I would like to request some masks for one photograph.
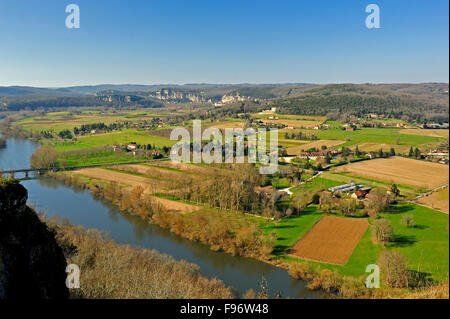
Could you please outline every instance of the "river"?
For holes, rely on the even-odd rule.
[[[264,276],[267,281],[270,293],[273,297],[277,292],[281,292],[282,297],[299,298],[324,298],[324,293],[306,290],[305,282],[291,278],[286,271],[262,262],[247,258],[237,257],[221,252],[213,252],[205,245],[187,240],[170,232],[158,226],[149,224],[138,217],[121,212],[107,200],[94,198],[89,191],[71,185],[67,185],[57,180],[47,177],[38,177],[20,182],[27,188],[29,195],[29,201],[37,210],[45,212],[49,217],[56,216],[67,219],[86,228],[95,228],[106,232],[118,243],[150,249],[155,249],[162,253],[168,254],[179,260],[183,259],[199,265],[202,274],[209,278],[215,277],[221,280],[228,286],[234,287],[241,294],[251,288],[259,291],[259,284]],[[29,168],[29,158],[38,144],[25,140],[14,138],[7,138],[7,148],[0,150],[0,170],[24,168]]]

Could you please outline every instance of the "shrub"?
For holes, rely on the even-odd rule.
[[[339,291],[339,296],[348,299],[357,298],[363,296],[365,292],[366,288],[362,280],[350,277],[343,277],[341,285]]]
[[[290,276],[296,279],[303,279],[301,280],[311,279],[313,275],[312,272],[312,267],[307,263],[292,263],[289,268],[289,272]]]

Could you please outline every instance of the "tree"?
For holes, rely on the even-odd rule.
[[[391,147],[389,156],[390,155],[391,156],[395,156],[396,154],[395,149],[392,147]]]
[[[414,151],[414,156],[419,159],[421,157],[421,153],[419,149],[416,147]]]
[[[413,147],[411,145],[408,156],[411,157],[414,155]]]
[[[58,153],[52,148],[48,146],[44,146],[36,149],[33,155],[31,156],[30,161],[30,166],[36,168],[47,168],[55,166],[56,163],[58,158]]]
[[[400,194],[400,191],[397,185],[396,184],[392,184],[390,188],[391,193],[395,195],[397,198]]]
[[[388,286],[395,288],[400,288],[407,287],[410,279],[409,272],[407,266],[407,260],[402,254],[397,251],[384,250],[380,254],[377,263],[380,267],[382,280]]]
[[[384,218],[373,221],[373,225],[372,228],[373,234],[377,242],[384,243],[391,241],[394,239],[394,230],[390,221]]]
[[[416,223],[415,224],[414,218],[412,214],[406,214],[402,216],[401,220],[401,224],[405,225],[407,228],[411,228],[415,227]]]
[[[361,155],[361,153],[358,147],[359,146],[356,146],[355,151],[355,155],[358,157],[362,156]]]

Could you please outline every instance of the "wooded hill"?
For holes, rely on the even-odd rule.
[[[350,115],[361,117],[370,113],[382,114],[388,117],[393,118],[419,122],[432,121],[448,122],[449,111],[448,90],[448,84],[431,84],[405,85],[369,85],[337,84],[320,86],[305,90],[296,97],[277,99],[273,104],[278,107],[278,112],[289,114],[316,115],[327,116],[332,119],[341,118]]]

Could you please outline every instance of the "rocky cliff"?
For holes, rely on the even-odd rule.
[[[26,189],[15,180],[0,179],[0,299],[29,298],[68,298],[68,291],[65,285],[66,273],[65,274],[66,262],[62,250],[59,246],[52,231],[43,223],[39,219],[35,212],[26,205],[28,194]]]

